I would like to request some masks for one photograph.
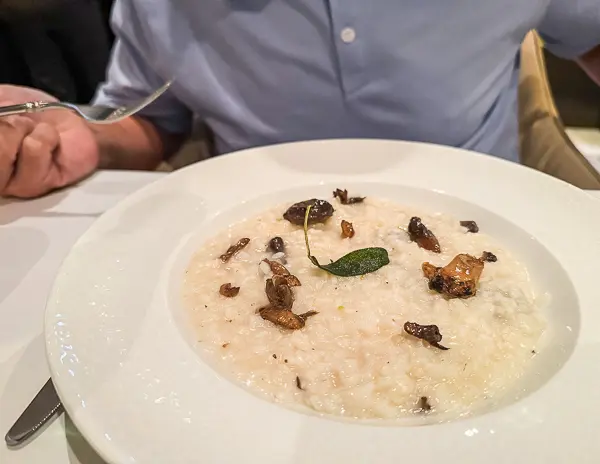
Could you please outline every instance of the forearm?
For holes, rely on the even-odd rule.
[[[598,46],[579,58],[577,62],[582,69],[600,86],[600,46]]]
[[[185,139],[185,135],[167,133],[159,129],[152,123],[144,118],[136,117],[130,117],[118,123],[105,125],[90,125],[96,137],[100,152],[99,169],[151,170],[156,168],[161,162],[179,149]]]

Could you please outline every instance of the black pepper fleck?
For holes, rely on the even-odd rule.
[[[427,396],[423,396],[419,399],[418,408],[419,412],[427,412],[431,411],[432,407],[428,400]]]

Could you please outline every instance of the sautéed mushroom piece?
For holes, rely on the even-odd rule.
[[[221,284],[219,291],[219,293],[223,296],[228,298],[232,298],[238,295],[240,290],[240,287],[233,287],[231,283],[226,283],[222,285]]]
[[[324,223],[334,214],[334,208],[330,203],[324,200],[315,199],[311,199],[291,205],[283,215],[284,219],[295,225],[302,226],[303,227],[307,209],[310,205],[310,210],[308,218],[308,224]]]
[[[250,238],[242,238],[235,244],[229,247],[227,251],[222,255],[220,257],[221,261],[225,263],[229,261],[232,257],[246,247],[250,242]]]
[[[269,242],[268,248],[274,253],[284,253],[285,251],[285,245],[283,239],[280,237],[273,237]]]
[[[477,285],[484,267],[484,261],[467,254],[458,254],[450,263],[444,267],[437,267],[427,262],[423,263],[422,268],[424,275],[429,281],[429,288],[449,298],[468,298],[476,295],[477,289]]]
[[[423,340],[427,342],[431,345],[441,350],[448,350],[448,348],[439,344],[443,337],[442,336],[437,325],[422,325],[417,323],[411,322],[406,322],[404,325],[405,332],[419,339]]]
[[[439,242],[435,235],[424,225],[419,217],[412,217],[408,226],[408,233],[411,241],[416,242],[419,247],[440,254],[441,250]]]
[[[365,200],[365,197],[349,197],[348,192],[345,188],[344,190],[338,188],[333,192],[333,196],[338,198],[341,204],[346,205],[361,203]]]
[[[484,251],[481,258],[479,258],[483,261],[488,262],[497,262],[498,259],[496,255],[490,252]]]
[[[460,225],[468,230],[467,231],[467,232],[472,233],[477,233],[479,232],[479,228],[476,222],[474,221],[468,220],[470,221],[460,221]]]
[[[355,233],[355,231],[352,223],[348,222],[349,221],[342,220],[341,223],[341,232],[342,238],[350,238],[354,237]]]
[[[319,314],[315,311],[310,311],[299,315],[294,313],[290,310],[269,305],[258,310],[258,312],[262,318],[278,326],[292,330],[298,330],[303,328],[307,319],[312,316]]]

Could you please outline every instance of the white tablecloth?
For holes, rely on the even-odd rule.
[[[2,437],[48,378],[49,374],[45,359],[43,335],[43,317],[46,298],[60,263],[76,240],[100,214],[127,195],[165,174],[133,172],[112,172],[99,173],[76,187],[33,201],[24,202],[0,200],[0,431]],[[8,450],[2,442],[0,446],[0,463],[7,464],[102,464],[101,460],[63,415],[31,443],[19,450]],[[600,192],[590,192],[600,198]]]
[[[587,159],[598,172],[600,172],[600,130],[591,128],[568,128],[566,131],[568,136],[576,147]]]
[[[98,173],[75,188],[65,190],[37,200],[24,202],[0,200],[0,436],[2,437],[49,377],[43,337],[43,317],[46,298],[58,268],[77,238],[90,226],[94,219],[127,195],[164,175],[156,173],[107,171]],[[0,464],[98,464],[103,463],[63,415],[33,442],[19,450],[8,450],[2,441],[0,445]]]

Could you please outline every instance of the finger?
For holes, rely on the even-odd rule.
[[[14,166],[17,154],[25,137],[34,129],[34,122],[27,117],[15,116],[13,117],[0,118],[0,194],[3,193],[14,172]]]
[[[35,197],[57,187],[58,177],[58,172],[53,159],[60,142],[60,136],[54,127],[45,123],[40,123],[35,128],[23,141],[16,162],[14,174],[7,187],[8,194],[21,197]]]

